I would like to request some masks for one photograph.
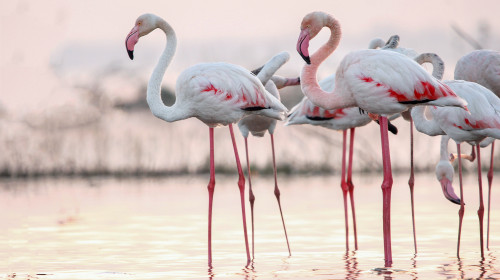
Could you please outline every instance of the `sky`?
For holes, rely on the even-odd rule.
[[[147,12],[157,14],[169,22],[177,32],[178,48],[173,62],[167,71],[164,83],[173,88],[177,75],[184,69],[199,62],[216,61],[225,61],[251,68],[258,67],[273,55],[286,50],[292,55],[289,63],[282,68],[282,74],[298,75],[303,62],[294,49],[302,17],[309,12],[317,10],[328,12],[338,19],[342,25],[343,35],[338,49],[319,70],[319,76],[325,76],[334,72],[341,58],[350,51],[365,48],[371,39],[379,37],[385,39],[394,34],[401,35],[401,46],[414,49],[418,52],[435,52],[443,58],[446,64],[445,78],[453,78],[453,66],[459,58],[473,49],[452,30],[451,25],[456,25],[479,40],[484,41],[485,48],[500,49],[500,18],[498,14],[500,2],[483,0],[473,1],[393,1],[389,0],[369,1],[343,1],[321,0],[295,1],[249,1],[227,0],[199,1],[146,1],[64,1],[60,0],[38,1],[3,1],[0,13],[0,104],[9,111],[20,115],[44,108],[79,102],[82,89],[100,79],[110,68],[136,78],[110,81],[108,87],[111,98],[119,99],[133,94],[134,83],[147,80],[165,43],[164,35],[158,31],[141,40],[137,46],[134,61],[129,60],[124,47],[124,40],[139,15]],[[329,32],[325,30],[311,43],[312,51],[326,41]],[[481,38],[478,30],[487,24],[490,36],[488,40]]]

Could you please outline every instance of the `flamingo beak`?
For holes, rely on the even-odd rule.
[[[461,202],[459,197],[455,194],[451,181],[446,178],[442,178],[440,181],[443,193],[446,198],[450,201],[456,204],[460,204]]]
[[[134,56],[133,55],[134,47],[138,41],[139,39],[139,27],[137,24],[130,32],[127,36],[125,42],[126,49],[130,59],[133,60]]]
[[[305,61],[307,64],[311,64],[311,63],[308,50],[310,37],[309,30],[306,28],[301,31],[301,32],[298,39],[297,46],[297,50],[298,52]]]

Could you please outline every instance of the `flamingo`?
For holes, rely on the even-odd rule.
[[[371,122],[371,118],[366,114],[362,114],[358,107],[335,110],[326,110],[314,105],[305,96],[301,102],[294,107],[290,112],[285,125],[307,124],[316,125],[335,130],[341,130],[343,133],[343,151],[341,183],[341,189],[343,193],[346,235],[346,250],[349,250],[348,234],[347,191],[349,193],[353,223],[353,229],[355,250],[358,250],[357,233],[354,198],[353,194],[354,188],[352,181],[352,165],[354,138],[355,128],[363,126]],[[373,49],[382,48],[380,49],[394,48],[395,40],[400,38],[395,34],[386,42],[379,38],[374,39],[369,43],[368,48]],[[319,82],[320,87],[326,91],[330,91],[334,89],[335,77],[335,73]],[[345,178],[346,146],[347,130],[350,130],[349,160],[347,170],[347,181]],[[397,134],[397,128],[388,122],[389,129],[392,133]]]
[[[432,107],[430,110],[433,116],[432,120],[427,120],[424,114],[426,108],[418,107],[413,109],[411,115],[414,120],[417,130],[431,136],[446,134],[457,143],[457,154],[461,155],[460,147],[460,143],[464,142],[468,142],[476,148],[478,167],[479,199],[479,205],[478,213],[480,232],[480,237],[481,257],[484,258],[483,239],[483,222],[484,208],[482,190],[480,148],[479,143],[488,137],[500,139],[500,99],[492,92],[486,88],[476,83],[459,80],[443,82],[459,96],[466,100],[470,109],[470,113],[460,109],[449,107]],[[459,257],[460,247],[461,230],[464,211],[461,156],[458,156],[458,163],[460,186],[460,192],[459,229],[457,245],[457,257]],[[451,180],[449,178],[449,172],[446,180],[438,177],[441,182],[442,188],[445,195],[452,202],[457,203],[458,201],[450,191]]]
[[[498,96],[500,97],[500,52],[492,50],[476,50],[462,57],[457,63],[455,69],[454,78],[458,80],[464,80],[478,83],[489,89]],[[487,143],[491,143],[490,167],[487,174],[488,182],[488,196],[487,219],[487,231],[486,248],[489,249],[490,216],[491,194],[491,188],[493,179],[494,153],[494,138],[489,141],[481,141],[481,147],[486,147]]]
[[[441,106],[455,106],[466,108],[466,102],[454,94],[452,90],[429,74],[413,60],[401,54],[382,50],[363,50],[352,52],[343,58],[336,72],[335,89],[331,92],[327,92],[321,89],[316,78],[317,68],[338,46],[341,36],[340,23],[330,15],[323,12],[314,12],[305,16],[301,24],[301,30],[296,49],[306,62],[301,73],[301,88],[305,95],[316,105],[326,109],[337,109],[357,106],[368,112],[371,117],[379,120],[381,136],[384,178],[382,185],[383,199],[383,213],[384,257],[386,266],[392,266],[392,256],[390,230],[390,203],[392,183],[392,176],[389,150],[387,116],[402,112],[415,105],[422,104]],[[313,54],[309,56],[309,41],[315,37],[323,27],[328,27],[331,31],[330,39]]]
[[[174,30],[164,19],[152,14],[145,14],[138,17],[133,28],[126,38],[125,43],[129,58],[133,59],[133,51],[140,37],[144,36],[156,29],[162,30],[166,34],[167,44],[150,78],[147,89],[147,102],[154,116],[168,122],[172,122],[192,117],[196,117],[209,126],[210,158],[210,179],[208,185],[209,200],[208,229],[208,265],[212,265],[211,234],[212,208],[215,183],[214,158],[214,127],[228,125],[233,145],[239,177],[238,182],[240,193],[244,235],[247,259],[247,266],[250,262],[250,258],[246,225],[244,198],[244,189],[245,181],[239,158],[232,125],[246,115],[258,114],[277,119],[282,119],[284,114],[287,110],[284,105],[267,91],[257,77],[242,67],[227,63],[203,63],[192,66],[181,73],[177,80],[176,87],[176,102],[170,107],[163,104],[160,94],[160,87],[163,76],[175,53],[177,42]]]
[[[346,243],[346,251],[349,251],[348,232],[347,193],[349,192],[353,222],[354,241],[355,249],[358,250],[357,236],[357,232],[353,191],[354,191],[354,186],[352,182],[352,165],[354,141],[354,136],[355,128],[363,126],[373,121],[367,114],[362,114],[358,107],[345,108],[333,110],[326,110],[313,104],[306,96],[296,106],[291,109],[286,121],[286,125],[290,125],[307,124],[319,126],[334,130],[338,130],[343,132],[343,141],[341,187],[343,195],[345,223]],[[319,82],[320,87],[324,90],[332,90],[334,87],[335,75],[331,75]],[[347,133],[348,129],[350,133],[349,160],[347,170],[347,179],[345,178],[346,174],[346,153]],[[391,130],[395,135],[397,132],[397,128],[391,125]]]
[[[247,164],[249,191],[249,199],[251,208],[252,234],[252,258],[254,258],[254,207],[255,197],[252,189],[251,174],[248,151],[248,139],[249,133],[257,137],[263,137],[268,130],[271,140],[274,178],[275,184],[274,192],[279,208],[289,254],[291,257],[291,253],[284,219],[280,201],[280,191],[278,185],[274,146],[274,136],[273,136],[277,121],[274,119],[258,115],[250,115],[238,121],[238,126],[244,138]],[[288,79],[283,77],[277,76],[272,77],[275,71],[288,61],[290,56],[287,52],[282,52],[275,56],[262,67],[251,72],[258,72],[257,76],[261,82],[265,85],[266,90],[279,100],[279,95],[278,88],[293,85],[298,85],[300,82],[298,78],[294,79]]]

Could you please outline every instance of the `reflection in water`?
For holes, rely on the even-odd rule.
[[[415,253],[411,259],[412,267],[412,269],[410,271],[410,275],[411,275],[413,280],[414,280],[418,279],[417,264],[417,254]]]
[[[352,280],[358,279],[360,272],[360,270],[356,267],[358,266],[358,262],[356,258],[356,251],[350,251],[346,252],[344,256],[346,272],[346,276],[345,279]]]
[[[206,250],[206,207],[205,176],[156,179],[108,179],[76,180],[0,181],[0,205],[4,214],[0,216],[0,260],[0,278],[39,279],[235,279],[245,280],[268,279],[294,280],[301,279],[435,279],[500,278],[497,260],[498,251],[493,246],[482,262],[476,250],[477,236],[475,231],[464,231],[462,259],[453,256],[456,251],[456,224],[448,222],[456,213],[455,206],[443,202],[439,187],[433,185],[434,177],[431,173],[426,183],[424,178],[415,199],[429,202],[418,208],[417,217],[427,222],[421,223],[418,260],[412,251],[411,214],[407,207],[406,188],[393,188],[393,211],[399,215],[393,215],[393,247],[394,265],[390,268],[376,268],[383,265],[382,238],[378,179],[368,176],[364,180],[360,179],[360,189],[358,217],[359,250],[345,253],[342,203],[336,188],[332,188],[330,182],[338,181],[333,177],[284,177],[282,196],[289,221],[289,238],[295,249],[291,258],[283,247],[282,229],[274,197],[269,189],[273,184],[273,178],[261,178],[253,191],[262,193],[255,215],[259,216],[260,229],[255,241],[257,251],[254,259],[247,268],[241,236],[241,218],[239,210],[239,193],[234,187],[233,176],[218,178],[217,206],[214,210],[214,222],[213,243],[214,248],[213,267],[207,267]],[[498,244],[499,221],[491,220],[491,227],[494,244]],[[467,229],[471,220],[476,221],[476,216],[466,212],[464,221]],[[395,185],[398,181],[405,183],[406,177],[394,177]],[[476,181],[473,175],[469,181]]]

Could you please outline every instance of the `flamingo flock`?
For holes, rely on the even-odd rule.
[[[460,204],[457,252],[459,257],[464,203],[461,166],[462,157],[473,161],[477,153],[480,206],[478,212],[480,231],[481,256],[484,257],[483,232],[483,220],[484,210],[481,178],[480,147],[491,143],[491,162],[488,177],[490,194],[493,170],[494,139],[500,139],[500,52],[480,50],[463,57],[457,64],[454,81],[441,81],[445,66],[436,54],[418,54],[410,49],[399,47],[399,36],[392,36],[386,44],[381,40],[372,40],[368,49],[349,52],[340,62],[334,74],[318,83],[317,69],[335,50],[341,41],[341,23],[331,15],[324,12],[313,12],[306,15],[301,22],[296,48],[305,63],[300,73],[300,78],[286,78],[274,74],[278,69],[289,60],[289,53],[283,52],[273,57],[260,68],[251,72],[243,67],[227,63],[201,63],[188,68],[179,75],[176,84],[176,102],[170,107],[163,104],[160,94],[160,88],[163,77],[175,53],[177,42],[174,30],[164,19],[152,14],[145,14],[138,17],[133,28],[126,37],[125,44],[130,59],[134,58],[134,49],[140,38],[158,28],[165,33],[167,43],[149,80],[147,91],[147,101],[153,115],[167,122],[172,122],[194,117],[205,123],[209,128],[210,172],[208,187],[208,265],[212,266],[212,214],[215,185],[214,150],[214,127],[229,126],[238,173],[237,185],[240,193],[244,242],[248,264],[255,258],[254,233],[254,208],[255,196],[252,189],[247,137],[251,134],[260,138],[269,132],[271,143],[275,185],[274,192],[280,212],[289,255],[292,255],[286,229],[278,185],[273,136],[277,121],[286,120],[286,125],[301,124],[310,124],[343,131],[343,142],[341,188],[343,196],[345,217],[346,251],[349,251],[347,194],[349,193],[353,223],[355,251],[358,247],[352,177],[353,146],[355,128],[369,124],[373,120],[379,124],[383,167],[382,196],[384,263],[386,267],[392,266],[391,224],[391,193],[393,181],[392,176],[388,130],[397,134],[397,129],[388,120],[402,115],[420,132],[431,136],[442,135],[440,160],[436,167],[436,174],[446,198],[454,203]],[[244,138],[247,166],[252,227],[252,249],[250,253],[247,231],[245,204],[245,177],[241,166],[233,129],[233,123],[237,123]],[[280,101],[279,89],[300,84],[304,96],[303,100],[289,111]],[[460,187],[460,198],[455,193],[452,184],[454,173],[452,163],[456,157],[449,157],[447,145],[450,138],[457,142],[457,153]],[[411,129],[411,169],[409,182],[411,197],[415,254],[417,250],[413,197],[414,178],[413,169],[413,129]],[[309,53],[309,44],[324,27],[330,30],[330,37],[313,54]],[[474,155],[462,155],[460,145],[463,141],[475,146]],[[433,75],[419,65],[426,62],[433,63]],[[349,159],[346,167],[347,134],[350,130]],[[487,249],[489,245],[489,220],[490,196],[488,194],[488,210]],[[433,119],[428,119],[425,113],[428,109]]]

